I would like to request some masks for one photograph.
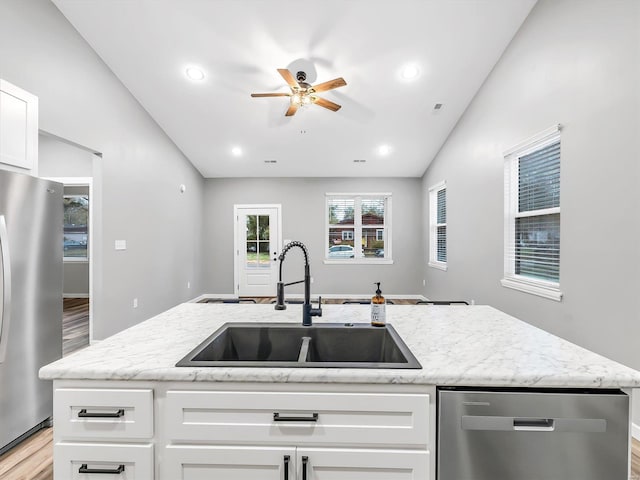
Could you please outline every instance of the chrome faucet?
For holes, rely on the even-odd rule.
[[[287,308],[284,302],[284,287],[305,282],[305,286],[302,326],[312,326],[312,316],[322,316],[321,301],[321,297],[319,297],[318,308],[313,308],[310,301],[310,274],[308,250],[304,244],[298,241],[293,241],[285,245],[278,258],[280,262],[279,271],[279,280],[277,284],[277,299],[275,307],[276,310],[284,310]],[[298,247],[303,250],[305,263],[305,272],[303,280],[287,283],[283,283],[282,278],[282,266],[287,252],[294,247]]]

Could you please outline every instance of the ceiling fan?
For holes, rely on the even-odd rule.
[[[298,71],[295,79],[289,70],[285,69],[278,69],[278,71],[290,87],[292,93],[252,93],[251,97],[290,97],[290,105],[284,116],[291,116],[295,114],[299,107],[311,104],[315,104],[333,111],[339,110],[342,106],[335,103],[317,96],[316,93],[322,92],[341,87],[346,85],[346,81],[341,77],[315,85],[311,85],[305,82],[306,78],[306,73],[302,71]]]

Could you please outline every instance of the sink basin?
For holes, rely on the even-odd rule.
[[[298,324],[276,323],[226,323],[176,364],[179,367],[226,366],[249,367],[287,367],[306,368],[311,367],[334,368],[386,368],[421,369],[420,364],[390,324],[385,327],[374,327],[368,324],[318,324],[308,327],[304,327]]]

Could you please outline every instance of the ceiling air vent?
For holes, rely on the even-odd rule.
[[[353,162],[356,163],[366,163],[366,160],[364,159],[354,159]]]

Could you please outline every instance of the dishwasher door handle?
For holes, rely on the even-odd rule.
[[[520,431],[553,431],[555,426],[555,421],[551,418],[513,418],[513,430]]]
[[[461,418],[461,430],[484,431],[548,432],[600,433],[606,432],[607,428],[607,419],[571,418],[548,418],[526,417],[496,416],[475,416],[463,415]]]

